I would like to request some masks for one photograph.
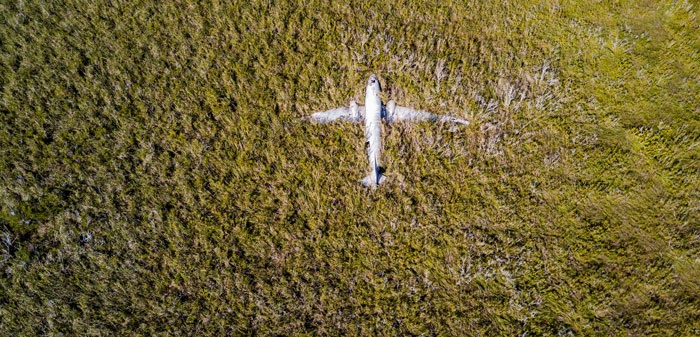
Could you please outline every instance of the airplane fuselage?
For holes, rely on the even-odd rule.
[[[371,186],[375,186],[379,184],[381,179],[379,156],[381,151],[381,117],[382,103],[379,94],[381,90],[379,82],[373,74],[368,81],[365,100],[365,132],[367,144],[368,157],[370,166],[370,175],[365,178],[365,184]]]

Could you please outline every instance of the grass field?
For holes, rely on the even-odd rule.
[[[700,5],[699,1],[355,1],[315,1],[302,5],[283,2],[155,1],[11,1],[0,5],[0,336],[85,335],[324,335],[603,336],[700,335]],[[398,124],[383,126],[387,183],[372,191],[359,182],[368,173],[362,125],[306,123],[299,118],[364,98],[365,81],[372,72],[379,75],[385,100],[470,120],[470,125]]]

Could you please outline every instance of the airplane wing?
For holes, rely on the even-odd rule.
[[[318,112],[304,118],[310,120],[320,123],[328,123],[332,122],[336,120],[345,120],[353,122],[360,122],[364,120],[365,112],[365,107],[358,105],[353,99],[348,106],[336,108],[321,112]]]
[[[441,122],[446,122],[467,125],[470,123],[466,120],[449,116],[445,116],[431,113],[423,110],[417,110],[410,108],[396,105],[394,101],[390,100],[383,109],[382,116],[387,122],[406,121],[418,121]]]

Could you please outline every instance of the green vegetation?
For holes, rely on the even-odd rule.
[[[474,1],[424,1],[313,1],[307,5],[267,2],[59,1],[11,0],[0,5],[0,335],[381,335],[700,335],[700,30],[698,1]],[[384,162],[388,183],[373,191],[362,187],[359,180],[367,173],[362,126],[346,124],[314,125],[298,118],[363,98],[364,83],[371,72],[381,77],[385,99],[471,120],[469,127],[424,124],[384,126]]]

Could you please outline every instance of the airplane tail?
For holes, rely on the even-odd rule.
[[[362,179],[362,182],[363,186],[368,187],[376,188],[379,184],[380,185],[384,183],[386,179],[383,175],[379,175],[378,177],[380,178],[376,179],[370,174]]]
[[[386,179],[381,168],[378,168],[378,169],[371,173],[367,176],[362,179],[362,182],[363,186],[368,187],[377,188],[375,187],[384,183]]]

